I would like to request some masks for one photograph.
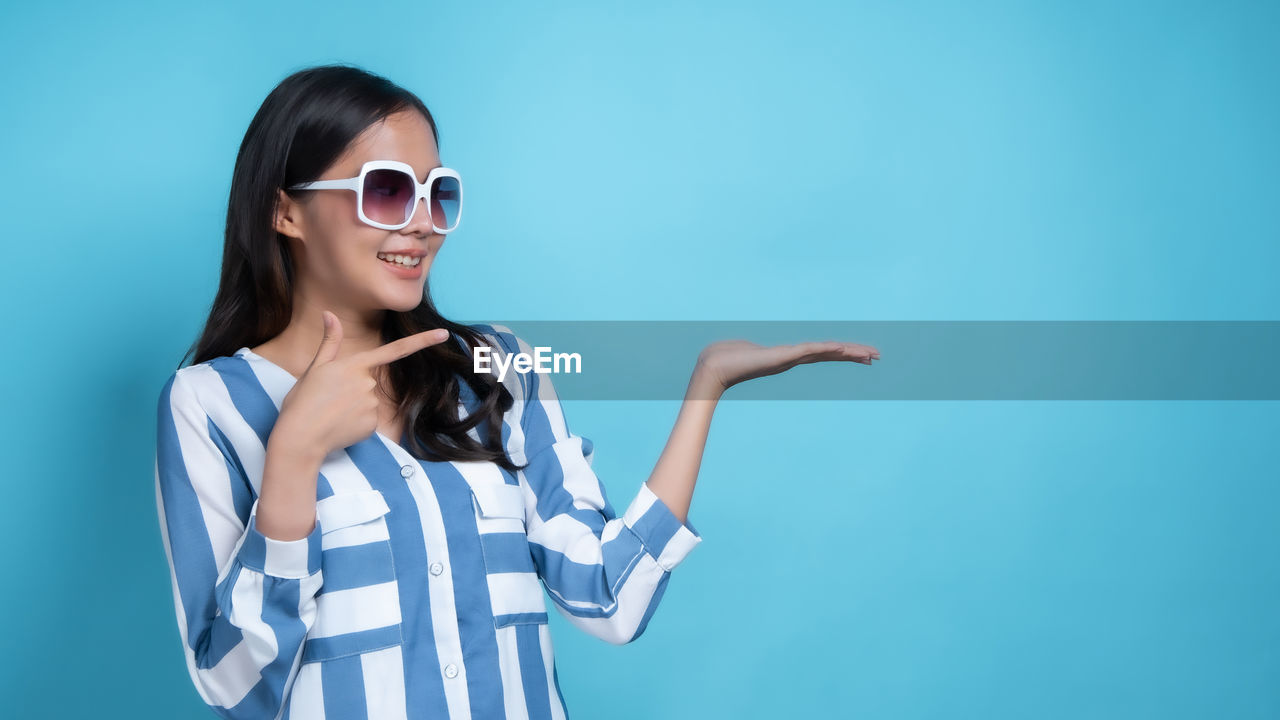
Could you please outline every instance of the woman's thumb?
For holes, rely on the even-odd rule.
[[[336,315],[326,310],[322,312],[324,327],[323,335],[312,364],[319,362],[327,362],[336,358],[338,350],[342,337],[342,326]]]

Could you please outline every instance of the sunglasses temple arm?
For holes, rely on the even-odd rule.
[[[343,189],[358,190],[358,178],[347,178],[349,179],[326,180],[314,181],[293,186],[292,189]]]

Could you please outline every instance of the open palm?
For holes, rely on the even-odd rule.
[[[840,341],[816,341],[767,346],[744,340],[722,340],[707,345],[699,355],[698,362],[704,372],[724,389],[746,380],[780,373],[799,364],[827,361],[848,361],[869,364],[880,358],[879,350],[872,346]]]

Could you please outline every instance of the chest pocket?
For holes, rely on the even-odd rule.
[[[477,526],[481,543],[495,626],[499,628],[520,624],[539,624],[548,622],[544,596],[528,543],[525,521],[525,503],[522,490],[518,485],[505,484],[500,476],[471,484]]]
[[[370,489],[338,494],[316,501],[317,522],[321,528],[322,566],[322,586],[317,596],[317,616],[304,644],[302,663],[353,655],[402,644],[402,619],[394,561],[386,517],[389,507],[379,491]]]

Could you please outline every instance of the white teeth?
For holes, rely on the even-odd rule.
[[[421,262],[421,258],[395,254],[378,253],[378,257],[383,260],[393,262],[408,267],[415,267]]]

